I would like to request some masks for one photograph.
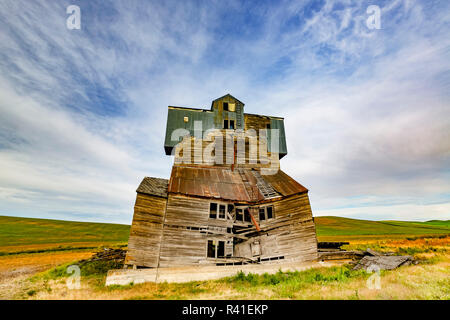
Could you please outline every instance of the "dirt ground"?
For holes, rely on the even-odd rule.
[[[83,259],[90,257],[94,253],[84,251],[86,252],[51,252],[32,254],[25,254],[0,256],[0,299],[14,299],[15,293],[26,290],[28,283],[26,279],[35,274],[49,269],[59,265]]]

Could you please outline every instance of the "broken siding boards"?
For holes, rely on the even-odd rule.
[[[297,261],[311,261],[317,259],[317,242],[314,223],[312,219],[312,215],[308,195],[305,193],[300,195],[296,195],[277,201],[271,203],[274,207],[275,218],[269,220],[259,221],[260,228],[265,235],[254,237],[242,243],[236,245],[235,252],[236,256],[251,258],[259,258],[263,260],[283,257],[284,260]],[[255,245],[255,243],[259,243],[260,253],[256,254],[252,249]]]
[[[128,249],[126,257],[125,264],[152,267],[156,267],[158,263],[159,252],[160,248],[165,211],[167,199],[165,198],[139,193],[138,192],[136,200],[132,225],[128,245]]]
[[[267,233],[270,235],[277,235],[277,239],[278,251],[287,259],[303,261],[313,260],[317,259],[317,241],[314,223],[312,217],[312,213],[307,193],[294,196],[273,203],[274,206],[275,218],[271,224],[276,225],[277,220],[288,220],[285,224]]]

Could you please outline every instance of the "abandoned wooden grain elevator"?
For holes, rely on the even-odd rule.
[[[228,94],[213,101],[209,110],[169,106],[164,147],[167,155],[175,155],[170,180],[146,176],[137,189],[137,194],[125,265],[139,267],[165,267],[212,264],[217,265],[259,263],[272,263],[288,261],[311,261],[317,259],[317,239],[307,189],[280,170],[279,161],[287,152],[283,118],[244,113],[244,103]]]

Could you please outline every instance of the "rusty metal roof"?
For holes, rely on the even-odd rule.
[[[258,182],[251,169],[237,169],[233,171],[228,167],[210,167],[188,166],[173,166],[168,188],[168,192],[201,197],[216,198],[240,202],[255,202],[262,201],[270,197],[265,198],[258,187]],[[274,189],[282,196],[287,196],[295,194],[307,192],[308,190],[279,169],[275,175],[261,175],[265,182]]]

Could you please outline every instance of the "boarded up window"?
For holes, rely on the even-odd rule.
[[[236,108],[234,107],[236,106],[235,103],[229,103],[228,106],[228,110],[231,112],[235,112]]]

